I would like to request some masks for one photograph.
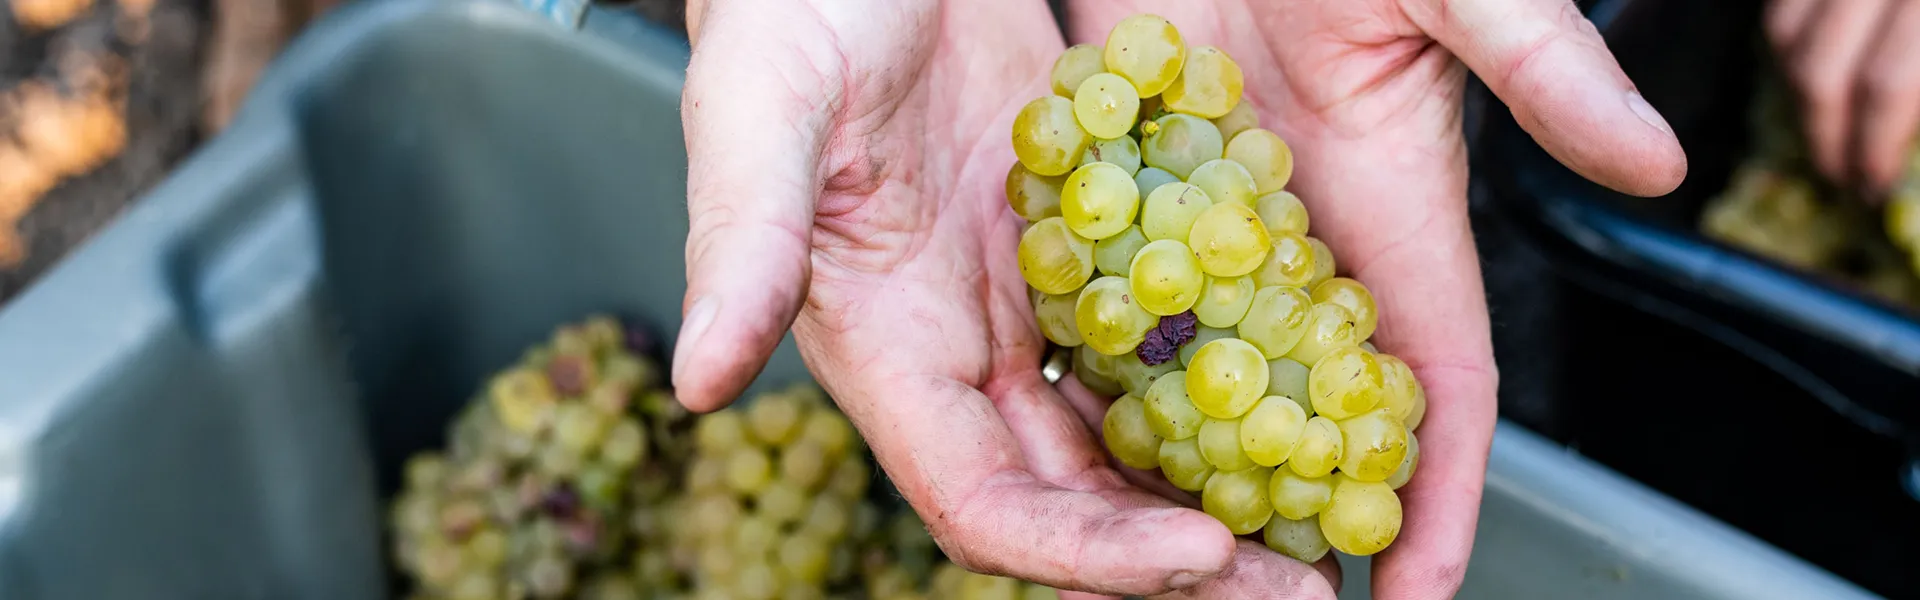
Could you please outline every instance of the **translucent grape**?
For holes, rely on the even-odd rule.
[[[1419,386],[1410,369],[1401,359],[1387,354],[1375,354],[1382,372],[1384,392],[1380,403],[1380,407],[1387,408],[1394,418],[1405,421],[1411,416],[1415,396],[1419,394]]]
[[[1117,382],[1118,362],[1115,357],[1104,355],[1083,345],[1074,349],[1075,361],[1074,373],[1084,386],[1096,394],[1104,396],[1115,396],[1124,393],[1122,386]]]
[[[1141,198],[1145,199],[1150,198],[1152,192],[1156,190],[1161,186],[1170,183],[1180,182],[1180,178],[1169,172],[1155,167],[1143,167],[1133,176]],[[1145,212],[1143,207],[1142,216]]]
[[[1097,241],[1094,246],[1094,260],[1099,272],[1105,275],[1127,276],[1131,268],[1133,258],[1149,241],[1138,225],[1129,225],[1128,228],[1113,236]]]
[[[791,483],[783,480],[775,480],[770,483],[759,493],[754,495],[754,502],[757,513],[770,519],[783,526],[797,522],[805,516],[809,502],[810,493]]]
[[[746,420],[750,434],[764,445],[777,446],[788,444],[798,433],[806,408],[796,397],[784,394],[767,394],[759,397],[747,407]]]
[[[1132,468],[1150,470],[1158,467],[1159,448],[1162,438],[1156,435],[1146,415],[1146,405],[1140,398],[1130,394],[1122,396],[1110,405],[1103,421],[1103,434],[1105,443],[1110,452],[1123,464]]]
[[[1268,396],[1261,399],[1256,405],[1241,421],[1239,428],[1240,445],[1244,453],[1256,464],[1272,467],[1286,462],[1303,434],[1309,417],[1295,401],[1281,396]]]
[[[1263,532],[1264,542],[1267,547],[1279,553],[1304,563],[1311,564],[1321,560],[1330,550],[1330,545],[1322,531],[1317,519],[1292,520],[1276,515],[1267,525]]]
[[[1355,335],[1356,327],[1352,313],[1345,308],[1335,304],[1317,304],[1309,310],[1307,332],[1285,356],[1310,367],[1329,352],[1341,348],[1358,346],[1359,339]]]
[[[1414,399],[1413,406],[1408,416],[1404,421],[1410,431],[1416,431],[1423,420],[1427,405],[1426,395],[1422,387],[1416,387],[1416,393]]]
[[[742,446],[731,451],[726,462],[724,478],[730,490],[743,494],[754,494],[765,488],[772,479],[772,461],[765,452],[757,448],[749,446]]]
[[[1401,528],[1403,516],[1401,502],[1392,488],[1383,482],[1364,482],[1339,476],[1330,501],[1318,520],[1332,548],[1353,556],[1368,556],[1386,548],[1396,539]]]
[[[1313,277],[1315,265],[1311,246],[1305,237],[1295,234],[1283,234],[1271,237],[1271,246],[1267,258],[1252,275],[1257,285],[1262,288],[1276,286],[1305,289]]]
[[[1160,240],[1149,243],[1135,255],[1128,278],[1135,298],[1139,306],[1154,314],[1165,316],[1183,313],[1199,299],[1206,277],[1201,271],[1198,261],[1183,243],[1172,240]]]
[[[1386,393],[1384,377],[1377,359],[1370,353],[1356,347],[1342,347],[1330,351],[1311,368],[1309,379],[1309,395],[1317,413],[1331,419],[1342,420],[1372,410],[1379,405]]]
[[[1314,273],[1308,284],[1309,289],[1335,276],[1336,272],[1336,261],[1329,247],[1322,241],[1312,236],[1306,237],[1312,250]]]
[[[1098,240],[1118,234],[1134,222],[1140,204],[1136,186],[1124,169],[1111,163],[1097,162],[1077,168],[1065,182],[1062,194],[1062,214],[1067,225],[1077,234],[1087,239]]]
[[[1241,164],[1250,172],[1257,185],[1259,195],[1282,190],[1290,179],[1294,166],[1293,155],[1290,148],[1279,136],[1268,130],[1255,128],[1245,131],[1234,137],[1233,143],[1227,145],[1224,156]]]
[[[1337,422],[1343,436],[1343,456],[1339,470],[1347,475],[1361,481],[1384,481],[1399,468],[1408,451],[1408,432],[1404,425],[1383,409],[1377,409]]]
[[[1204,420],[1197,436],[1203,457],[1221,471],[1236,471],[1257,466],[1241,447],[1240,437],[1241,423],[1239,419],[1215,419],[1209,418]]]
[[[1081,287],[1093,273],[1093,242],[1073,232],[1062,217],[1049,217],[1033,224],[1022,234],[1018,250],[1021,272],[1026,282],[1035,289],[1047,294],[1065,294]]]
[[[1133,298],[1128,278],[1108,276],[1096,279],[1083,290],[1075,311],[1076,322],[1084,343],[1103,354],[1118,355],[1132,352],[1144,338],[1147,332],[1157,326],[1159,317],[1143,309]]]
[[[1191,400],[1186,389],[1186,371],[1173,371],[1157,379],[1145,393],[1143,402],[1145,418],[1152,432],[1160,438],[1166,440],[1182,440],[1197,436],[1205,418]]]
[[[1304,477],[1286,468],[1275,471],[1270,481],[1269,496],[1273,508],[1281,517],[1298,520],[1314,516],[1324,509],[1331,498],[1334,476]]]
[[[1143,160],[1148,166],[1160,168],[1184,179],[1190,176],[1195,168],[1208,161],[1222,158],[1225,145],[1217,128],[1210,121],[1189,115],[1176,113],[1162,116],[1150,122],[1153,132],[1142,139],[1141,147]]]
[[[1041,175],[1056,176],[1068,174],[1078,163],[1080,156],[1094,138],[1081,128],[1075,117],[1073,101],[1061,96],[1048,96],[1031,101],[1017,114],[1012,131],[1012,144],[1017,157],[1030,171]]]
[[[1201,214],[1191,227],[1188,242],[1207,274],[1225,277],[1244,275],[1259,268],[1271,249],[1271,240],[1264,226],[1251,208],[1235,203],[1216,203]]]
[[[815,489],[826,479],[833,464],[829,462],[828,452],[823,444],[810,440],[801,439],[785,447],[779,454],[778,467],[780,478],[800,488],[810,490]]]
[[[1079,295],[1079,290],[1070,293],[1057,295],[1041,294],[1034,306],[1035,317],[1041,331],[1047,339],[1062,346],[1073,347],[1081,345],[1081,338],[1075,322],[1075,311]]]
[[[1284,287],[1264,287],[1255,292],[1246,315],[1237,327],[1237,336],[1259,350],[1265,360],[1281,358],[1296,346],[1308,331],[1308,321],[1312,305],[1306,294],[1296,288]]]
[[[844,459],[848,451],[856,442],[856,435],[851,425],[842,414],[830,410],[814,410],[809,413],[802,428],[801,439],[820,445],[825,452],[828,459],[836,461]]]
[[[1245,535],[1257,531],[1267,523],[1274,513],[1267,495],[1272,469],[1268,467],[1254,467],[1232,471],[1220,470],[1206,483],[1202,497],[1203,511],[1217,519],[1236,535]]]
[[[1139,94],[1126,79],[1111,73],[1096,73],[1086,78],[1072,97],[1075,115],[1084,130],[1097,138],[1108,139],[1124,137],[1135,124],[1140,104]]]
[[[1237,325],[1247,314],[1257,290],[1254,281],[1249,276],[1229,277],[1216,277],[1208,276],[1202,288],[1200,297],[1192,309],[1200,323],[1207,327],[1228,328]]]
[[[1376,329],[1378,318],[1377,306],[1371,293],[1364,285],[1354,279],[1342,277],[1335,277],[1315,285],[1312,289],[1311,297],[1314,303],[1328,303],[1337,304],[1349,309],[1355,317],[1356,329],[1355,336],[1363,340],[1369,338]]]
[[[1050,80],[1054,94],[1068,98],[1072,98],[1083,82],[1089,77],[1104,72],[1105,68],[1102,46],[1094,44],[1078,44],[1068,48],[1055,60],[1050,73]]]
[[[746,425],[741,412],[737,410],[722,410],[705,416],[695,422],[694,435],[696,447],[705,452],[713,454],[727,452],[746,443]]]
[[[1161,444],[1158,461],[1162,473],[1169,482],[1179,489],[1194,492],[1201,491],[1215,472],[1215,467],[1206,461],[1199,450],[1197,436],[1179,440],[1166,440]]]
[[[1296,446],[1286,465],[1295,473],[1306,477],[1322,477],[1332,472],[1338,465],[1343,454],[1343,441],[1337,423],[1323,416],[1314,416],[1309,419],[1300,441]]]
[[[1169,361],[1155,365],[1146,365],[1135,353],[1130,352],[1113,357],[1116,364],[1116,379],[1125,391],[1144,397],[1156,381],[1167,374],[1181,370],[1183,365],[1176,361]]]
[[[1186,243],[1193,224],[1204,211],[1211,207],[1213,203],[1206,193],[1197,187],[1183,182],[1175,182],[1161,186],[1148,196],[1142,208],[1141,228],[1148,240],[1171,240]]]
[[[1283,235],[1292,235],[1305,236],[1310,227],[1310,216],[1300,199],[1291,192],[1282,190],[1265,194],[1258,197],[1255,204],[1256,212],[1268,229],[1271,237],[1277,239]]]
[[[1269,371],[1264,359],[1256,348],[1242,340],[1229,338],[1209,342],[1194,355],[1186,376],[1186,389],[1194,404],[1208,416],[1220,419],[1232,419],[1245,415],[1262,396],[1267,388]]]
[[[1249,102],[1238,102],[1226,115],[1224,115],[1210,120],[1221,133],[1224,140],[1230,143],[1233,137],[1242,132],[1259,126],[1259,118]]]
[[[1060,216],[1060,199],[1065,177],[1039,175],[1029,170],[1017,160],[1009,171],[1006,181],[1006,194],[1009,204],[1016,213],[1031,223],[1050,217]]]
[[[1296,402],[1309,417],[1315,414],[1308,394],[1308,378],[1310,374],[1310,368],[1292,359],[1283,357],[1268,361],[1270,373],[1268,395],[1286,397]]]
[[[1131,176],[1135,175],[1141,168],[1141,156],[1138,144],[1131,136],[1123,136],[1111,139],[1096,139],[1082,155],[1079,165],[1083,166],[1093,162],[1105,162],[1119,166]],[[1141,192],[1140,197],[1145,198],[1147,193]]]
[[[826,581],[831,552],[829,543],[809,535],[788,535],[779,543],[777,558],[783,574],[792,579],[817,586]]]
[[[1224,159],[1214,159],[1196,167],[1187,181],[1205,191],[1214,202],[1232,202],[1241,204],[1251,208],[1255,207],[1257,198],[1253,180],[1244,167],[1230,160]]]
[[[1209,45],[1191,49],[1184,65],[1172,82],[1161,94],[1166,106],[1171,110],[1211,119],[1222,117],[1240,104],[1244,83],[1241,68],[1224,52]]]
[[[1207,343],[1215,340],[1235,337],[1235,332],[1230,329],[1215,328],[1202,325],[1196,328],[1195,337],[1182,346],[1178,354],[1179,362],[1182,367],[1190,365],[1193,357]]]
[[[1407,437],[1407,450],[1401,463],[1385,481],[1392,489],[1398,490],[1408,483],[1415,472],[1417,468],[1420,456],[1418,437],[1410,433]]]
[[[1174,81],[1183,66],[1186,56],[1186,47],[1178,30],[1163,18],[1148,14],[1135,14],[1124,19],[1110,30],[1103,53],[1106,70],[1124,78],[1134,86],[1142,97],[1159,95]]]

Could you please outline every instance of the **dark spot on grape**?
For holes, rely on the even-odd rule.
[[[1124,293],[1121,297],[1123,304],[1130,304],[1130,296],[1125,294]]]

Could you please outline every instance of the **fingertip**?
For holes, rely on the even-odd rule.
[[[1166,575],[1165,589],[1180,589],[1193,586],[1221,575],[1232,562],[1237,540],[1223,524],[1202,512],[1188,508],[1160,507],[1134,509],[1123,512],[1095,537],[1101,543],[1121,550],[1129,556],[1119,559],[1121,563],[1137,561],[1140,566]]]

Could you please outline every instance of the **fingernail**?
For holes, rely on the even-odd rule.
[[[1631,110],[1646,123],[1672,136],[1673,131],[1668,123],[1656,109],[1650,105],[1638,91],[1629,91],[1627,102]]]
[[[702,297],[696,301],[686,315],[679,333],[673,352],[672,380],[676,387],[684,386],[685,368],[700,339],[711,325],[717,310],[717,300],[710,297]]]
[[[1167,581],[1167,587],[1178,590],[1189,588],[1201,584],[1214,577],[1214,573],[1202,573],[1191,571],[1181,571],[1174,574]]]

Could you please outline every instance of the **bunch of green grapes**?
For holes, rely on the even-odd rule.
[[[690,449],[682,440],[690,419],[674,398],[660,388],[657,367],[635,351],[628,332],[610,318],[595,318],[557,330],[548,344],[529,351],[518,364],[495,375],[452,425],[448,451],[418,453],[406,462],[403,487],[391,509],[393,552],[401,570],[415,583],[414,598],[456,600],[510,598],[618,600],[639,597],[624,556],[647,545],[629,523],[668,499],[680,456]]]
[[[1396,491],[1412,477],[1420,453],[1413,433],[1425,412],[1425,393],[1407,364],[1367,343],[1380,318],[1372,293],[1358,281],[1339,276],[1328,246],[1309,235],[1309,216],[1299,198],[1285,190],[1293,170],[1292,150],[1242,101],[1242,71],[1224,51],[1210,47],[1189,48],[1173,25],[1156,15],[1134,15],[1117,24],[1103,46],[1069,47],[1053,66],[1052,95],[1027,104],[1014,123],[1012,142],[1018,160],[1009,173],[1006,192],[1014,211],[1030,221],[1017,249],[1021,271],[1032,289],[1039,328],[1052,343],[1075,349],[1074,372],[1090,390],[1118,397],[1105,417],[1103,436],[1114,457],[1130,467],[1158,470],[1177,487],[1200,494],[1201,507],[1239,536],[1263,531],[1267,546],[1303,561],[1318,560],[1331,548],[1358,556],[1383,550],[1398,536],[1403,515]]]

